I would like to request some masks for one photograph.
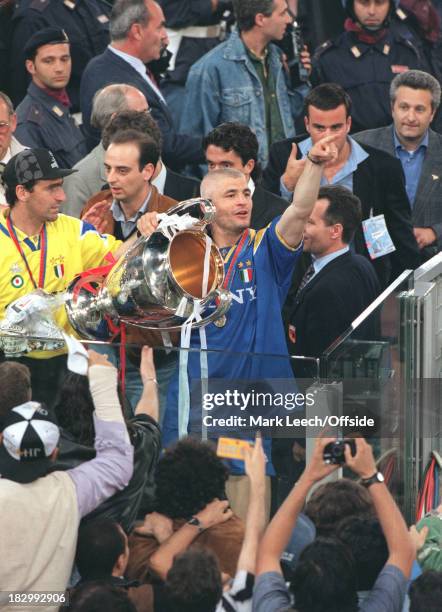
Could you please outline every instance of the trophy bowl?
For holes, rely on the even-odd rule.
[[[224,277],[224,264],[221,254],[204,230],[214,215],[214,207],[209,200],[194,199],[181,203],[168,211],[168,215],[188,215],[195,220],[192,228],[176,232],[172,235],[160,228],[149,237],[141,237],[127,253],[116,264],[105,278],[94,273],[77,276],[68,288],[66,298],[66,309],[70,323],[81,336],[91,339],[109,339],[114,333],[119,322],[146,329],[162,331],[179,331],[184,322],[194,313],[196,302],[200,312],[209,308],[210,315],[194,322],[193,327],[200,327],[223,316],[230,306],[230,293],[222,288]]]

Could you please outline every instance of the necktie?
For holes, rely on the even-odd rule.
[[[311,263],[301,280],[300,284],[296,293],[295,298],[296,299],[298,298],[301,292],[312,278],[313,277],[315,273],[315,269],[314,268],[313,263]]]

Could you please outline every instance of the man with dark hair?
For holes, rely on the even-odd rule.
[[[72,612],[96,612],[99,610],[106,610],[114,612],[140,612],[132,602],[127,593],[120,588],[107,584],[102,581],[95,581],[86,583],[75,590],[69,604],[69,610]]]
[[[348,548],[352,553],[354,561],[353,565],[356,576],[358,596],[360,601],[366,598],[373,587],[378,576],[387,562],[388,556],[388,549],[385,537],[378,519],[374,517],[370,518],[361,516],[350,516],[342,520],[337,527],[335,534]]]
[[[59,168],[53,154],[45,149],[28,149],[10,158],[2,176],[9,208],[0,214],[0,246],[3,266],[0,278],[0,319],[5,318],[5,310],[10,303],[40,288],[49,293],[57,293],[65,291],[75,276],[81,272],[102,265],[106,261],[118,259],[132,243],[121,244],[113,236],[99,235],[93,226],[68,216],[58,213],[65,199],[63,188],[63,178],[74,171]],[[19,359],[30,368],[34,398],[52,406],[66,367],[66,349],[48,351],[34,351]],[[73,333],[64,308],[59,308],[54,316],[55,323],[69,333]]]
[[[221,124],[203,138],[203,149],[204,149],[209,171],[224,168],[234,168],[244,173],[251,191],[253,204],[251,222],[251,228],[258,230],[267,226],[275,217],[283,213],[288,205],[287,201],[264,189],[259,183],[261,169],[258,160],[258,140],[252,130],[247,126],[240,123],[231,122]]]
[[[348,479],[338,479],[340,480],[322,483],[313,491],[306,504],[304,511],[306,515],[314,524],[318,535],[327,536],[334,534],[340,521],[345,517],[352,517],[354,516],[369,519],[374,516],[374,507],[368,491],[363,486],[356,482]]]
[[[161,158],[162,136],[157,124],[148,111],[134,110],[123,110],[113,116],[103,129],[102,134],[102,141],[82,160],[73,168],[79,171],[67,180],[67,194],[68,198],[67,209],[68,213],[78,217],[91,197],[107,185],[107,181],[104,164],[105,152],[111,140],[118,131],[135,130],[152,138],[158,145],[160,149],[160,156],[151,179],[151,184],[158,190],[159,194],[180,201],[199,196],[199,190],[200,182],[196,179],[178,174],[166,167]]]
[[[151,585],[140,585],[133,581],[127,580],[124,576],[129,558],[128,538],[119,524],[113,520],[104,518],[92,520],[81,525],[79,529],[75,559],[76,566],[81,578],[80,582],[69,592],[70,599],[76,598],[76,593],[90,582],[100,580],[105,584],[125,590],[138,612],[149,612],[153,610],[153,602],[154,590]]]
[[[70,113],[70,102],[66,89],[71,73],[70,41],[63,30],[56,28],[45,28],[32,36],[25,45],[26,68],[32,77],[26,96],[17,108],[17,122],[16,135],[20,142],[29,147],[50,149],[61,167],[70,168],[84,156],[87,152],[83,134]]]
[[[352,253],[349,246],[361,221],[361,208],[359,199],[343,186],[329,186],[320,189],[317,201],[304,229],[304,252],[311,254],[310,264],[303,278],[293,301],[287,306],[289,347],[293,355],[319,357],[325,349],[349,327],[354,319],[365,310],[381,292],[380,286],[374,270],[370,263],[362,256]],[[376,334],[376,321],[371,318],[358,329],[358,336],[366,340],[374,339]],[[324,310],[326,304],[326,317]]]
[[[289,90],[286,73],[282,59],[282,51],[270,42],[282,39],[287,26],[292,20],[285,0],[235,0],[233,4],[238,30],[233,31],[229,39],[201,58],[190,70],[186,85],[186,96],[181,121],[181,132],[203,136],[222,122],[233,121],[248,125],[256,134],[259,145],[259,160],[264,166],[267,162],[270,144],[284,137],[295,136],[295,118],[300,114],[305,86],[294,92]],[[309,64],[309,59],[303,56],[303,61]]]
[[[29,369],[26,365],[10,361],[6,361],[0,364],[0,431],[3,424],[3,420],[13,407],[24,403],[31,400],[32,391],[31,390],[31,377]]]
[[[11,157],[25,149],[13,135],[15,131],[17,123],[17,119],[12,102],[6,94],[0,91],[0,205],[6,204],[4,189],[1,180],[1,176],[5,166]]]
[[[94,194],[103,189],[106,182],[104,170],[104,151],[103,144],[101,140],[94,149],[73,166],[77,172],[66,179],[64,185],[67,198],[67,202],[65,207],[66,213],[79,218],[82,211],[87,202]],[[129,85],[114,83],[98,91],[94,96],[92,110],[92,123],[101,135],[105,127],[117,114],[126,110],[149,113],[149,107],[144,94],[136,88]],[[128,129],[133,127],[129,125],[123,129]]]
[[[371,260],[383,289],[406,268],[415,269],[420,263],[419,251],[413,232],[410,207],[407,196],[400,162],[384,152],[369,146],[361,146],[349,135],[351,124],[351,99],[341,86],[331,83],[318,86],[310,92],[305,101],[305,124],[309,137],[300,137],[284,140],[272,146],[269,164],[264,173],[263,187],[290,198],[301,173],[310,147],[327,133],[335,135],[338,152],[338,159],[326,165],[322,185],[340,185],[350,190],[359,198],[362,208],[362,219],[366,225],[364,233],[361,223],[356,232],[352,249]],[[368,220],[374,217],[379,226],[375,228],[391,239],[390,251],[369,254],[367,246],[370,241],[370,231],[373,221]]]
[[[90,223],[102,233],[111,234],[117,238],[126,240],[136,235],[138,221],[144,214],[153,212],[164,213],[176,204],[176,200],[160,194],[151,181],[158,163],[160,154],[159,145],[150,137],[133,129],[116,132],[106,149],[104,162],[106,177],[109,188],[96,194],[87,204],[81,218]],[[172,351],[170,355],[158,351],[156,365],[162,411],[168,381],[175,368],[176,354]],[[134,411],[142,392],[142,384],[137,365],[128,360],[126,374],[131,381],[126,388],[128,400]],[[143,341],[153,347],[154,337],[152,333],[148,332]],[[142,334],[135,329],[130,331],[130,337],[140,339]],[[114,363],[119,363],[113,348],[108,347],[104,349],[114,356]],[[160,338],[157,333],[155,346]]]
[[[410,612],[440,612],[440,603],[442,599],[442,572],[432,570],[428,570],[411,583],[409,592],[410,600]]]
[[[163,151],[166,164],[178,171],[188,164],[199,164],[204,162],[200,139],[194,135],[188,136],[178,135],[171,115],[166,102],[152,75],[146,68],[146,64],[154,60],[158,60],[162,51],[169,44],[164,24],[165,20],[161,7],[153,0],[116,0],[113,6],[110,22],[111,43],[104,53],[92,59],[83,73],[81,84],[81,105],[84,126],[90,148],[98,144],[100,134],[91,129],[90,122],[92,102],[95,92],[108,84],[117,82],[129,84],[140,90],[145,96],[153,115],[159,126],[163,137]]]
[[[165,581],[165,595],[168,605],[164,609],[176,612],[212,612],[250,612],[258,546],[265,524],[265,469],[266,457],[263,450],[262,439],[257,435],[254,447],[246,451],[244,461],[251,492],[249,499],[244,536],[233,579],[223,586],[225,579],[221,576],[219,559],[209,550],[205,550],[199,546],[201,539],[197,536],[208,527],[225,522],[225,530],[233,512],[225,509],[228,502],[215,501],[208,504],[205,509],[193,517],[165,541],[149,559],[149,563],[157,575]],[[221,515],[218,510],[224,510]],[[196,546],[190,546],[194,541]]]
[[[356,452],[353,456],[348,444],[345,449],[345,465],[361,478],[361,484],[367,488],[386,539],[388,550],[388,559],[377,579],[374,587],[366,599],[358,607],[356,577],[354,571],[354,560],[342,543],[341,571],[336,573],[337,561],[330,565],[330,558],[338,546],[332,541],[331,546],[320,538],[304,549],[294,573],[290,589],[294,596],[294,604],[298,612],[343,612],[401,610],[405,596],[415,553],[414,546],[401,513],[384,482],[384,478],[377,470],[371,446],[362,438],[355,438]],[[281,570],[280,559],[290,537],[298,516],[312,487],[341,466],[324,463],[324,448],[331,442],[335,442],[334,438],[317,438],[310,462],[265,531],[259,547],[257,566],[257,579],[254,591],[254,612],[263,612],[269,610],[279,610],[290,605],[291,601]]]
[[[222,595],[222,584],[221,575],[217,560],[214,554],[207,550],[196,550],[190,549],[177,556],[172,567],[168,573],[166,587],[170,594],[170,600],[171,612],[215,612]]]
[[[297,612],[326,612],[358,612],[357,582],[354,561],[350,549],[335,537],[327,537],[319,536],[303,550],[290,582],[290,591],[295,594]]]
[[[333,41],[327,41],[316,50],[313,60],[312,85],[332,82],[340,84],[352,97],[353,102],[352,117],[354,131],[374,128],[386,125],[390,122],[390,113],[388,89],[394,75],[410,69],[425,69],[426,64],[411,36],[395,33],[390,27],[390,20],[399,0],[346,0],[345,5],[348,16],[344,24],[345,32]]]
[[[415,235],[424,260],[428,259],[442,249],[442,212],[440,204],[442,197],[442,178],[439,173],[442,162],[442,135],[432,130],[430,125],[440,105],[441,95],[441,87],[437,80],[429,74],[418,70],[411,70],[394,77],[390,89],[390,99],[393,124],[353,135],[358,143],[378,148],[394,156],[400,160],[405,176],[407,193],[412,210],[412,219]]]
[[[152,529],[156,516],[147,515],[143,526],[134,530],[129,539],[131,553],[127,572],[129,577],[144,580],[152,573],[158,573],[159,568],[153,557],[162,542],[166,540],[183,525],[183,521],[193,526],[193,539],[198,535],[198,544],[206,546],[214,552],[219,561],[222,572],[234,575],[244,533],[242,521],[230,511],[227,520],[208,529],[200,515],[206,506],[214,500],[226,500],[225,486],[228,476],[228,471],[209,443],[203,443],[195,439],[185,438],[172,447],[166,450],[157,467],[156,487],[157,497],[156,509],[166,522],[166,529]],[[224,501],[226,510],[229,502]]]
[[[109,189],[99,193],[88,204],[83,213],[82,218],[95,226],[99,226],[100,231],[114,235],[120,239],[130,237],[136,230],[137,221],[144,213],[154,211],[165,212],[176,203],[170,198],[160,195],[155,187],[150,183],[158,162],[160,152],[158,144],[150,137],[133,129],[116,132],[106,150],[104,163],[106,176]]]

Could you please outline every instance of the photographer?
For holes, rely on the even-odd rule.
[[[358,609],[357,588],[354,564],[350,551],[335,538],[319,538],[304,550],[290,585],[298,612],[357,612],[381,612],[401,610],[407,587],[407,581],[413,561],[414,550],[404,519],[377,470],[371,447],[364,439],[356,439],[356,451],[353,456],[349,445],[345,445],[345,464],[361,478],[361,483],[368,488],[378,518],[387,542],[389,556],[385,565],[368,597]],[[283,578],[280,563],[280,557],[286,546],[311,487],[340,467],[324,463],[324,449],[333,439],[321,438],[316,441],[313,455],[303,474],[269,525],[262,539],[258,554],[257,577],[254,595],[254,611],[259,612],[270,612],[290,607],[290,595]]]

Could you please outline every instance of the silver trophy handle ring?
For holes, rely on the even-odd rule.
[[[216,291],[219,302],[216,309],[208,316],[197,322],[195,320],[192,324],[192,329],[195,329],[203,327],[211,323],[224,316],[231,304],[232,299],[230,291],[219,287]],[[156,331],[181,332],[182,328],[182,324],[177,326],[169,327],[171,326],[162,326],[161,323],[154,325],[150,322],[145,324],[141,323],[137,323],[132,320],[125,320],[124,318],[120,318],[121,322],[122,322],[129,326]]]

